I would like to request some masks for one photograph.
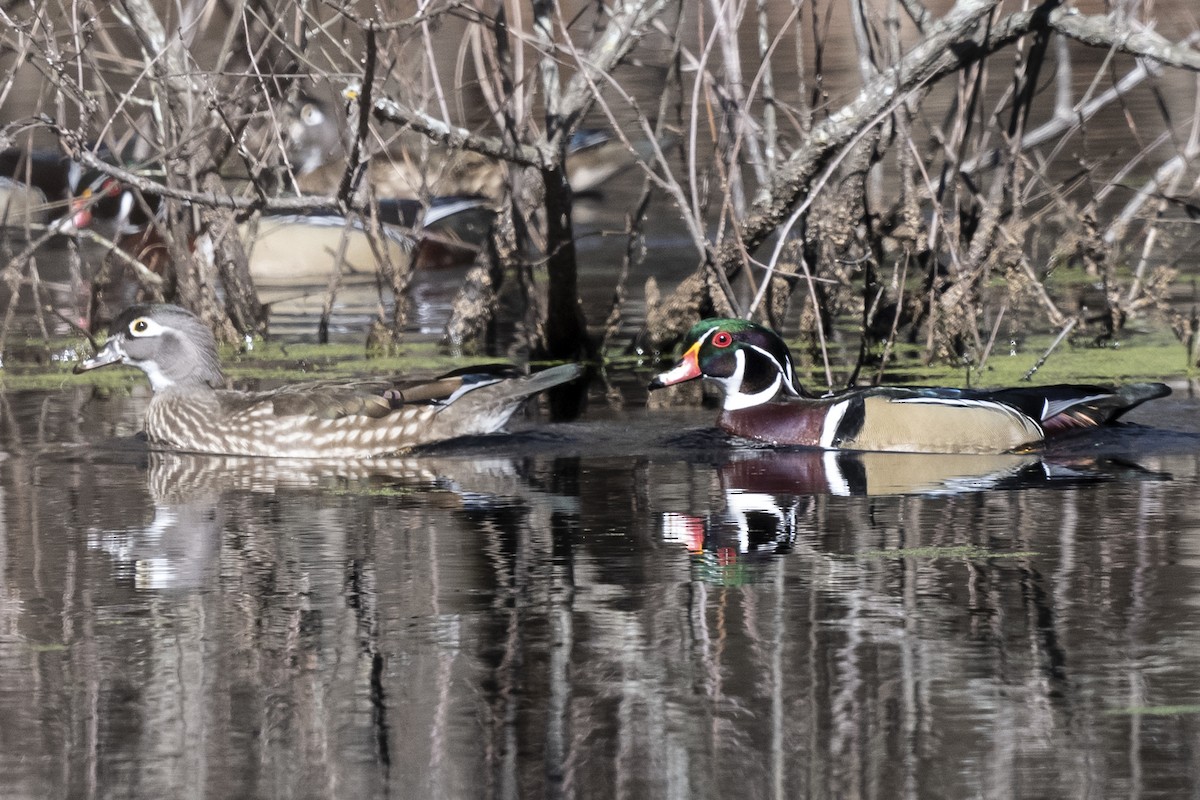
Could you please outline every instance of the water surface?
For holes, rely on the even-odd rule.
[[[1024,457],[860,456],[747,448],[711,431],[712,411],[594,407],[582,421],[558,425],[526,420],[512,437],[487,437],[369,466],[153,453],[135,438],[146,394],[104,397],[76,386],[61,391],[2,394],[0,569],[0,765],[5,797],[829,797],[1180,797],[1196,793],[1200,734],[1200,518],[1195,503],[1200,452],[1196,401],[1180,392],[1133,417],[1145,423]]]

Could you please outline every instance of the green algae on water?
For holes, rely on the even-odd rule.
[[[496,359],[450,356],[436,342],[417,342],[401,345],[394,356],[369,358],[361,344],[295,344],[255,341],[248,347],[221,347],[222,372],[236,384],[251,382],[267,387],[298,382],[392,377],[423,379],[466,366],[495,363]],[[72,372],[75,365],[91,351],[83,339],[53,341],[48,347],[42,343],[38,349],[46,355],[35,360],[7,360],[0,372],[0,389],[17,391],[58,390],[71,386],[90,385],[108,391],[127,391],[146,382],[145,375],[135,368],[114,366],[77,375]]]
[[[1194,704],[1181,704],[1177,705],[1142,706],[1108,709],[1104,713],[1111,716],[1165,716],[1170,717],[1200,714],[1200,705]]]

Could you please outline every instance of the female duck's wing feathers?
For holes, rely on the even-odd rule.
[[[273,390],[260,392],[222,391],[217,392],[222,414],[230,419],[244,416],[305,417],[316,419],[337,419],[349,416],[357,416],[378,419],[392,413],[393,408],[386,395],[392,384],[385,382],[364,382],[338,384],[318,382],[292,385]]]
[[[311,382],[286,386],[275,390],[255,393],[233,392],[218,392],[224,414],[269,413],[277,417],[305,416],[315,419],[336,419],[352,416],[380,419],[405,408],[430,407],[447,407],[469,392],[505,381],[513,381],[513,391],[503,394],[514,401],[575,377],[580,370],[574,365],[564,365],[521,380],[519,372],[510,365],[485,365],[458,369],[430,381],[413,382],[369,381],[339,382]]]

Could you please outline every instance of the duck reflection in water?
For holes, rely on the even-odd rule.
[[[148,494],[154,506],[153,519],[147,524],[115,529],[90,529],[87,546],[110,555],[116,577],[130,579],[139,590],[194,590],[217,585],[225,536],[247,534],[243,522],[247,515],[261,522],[264,536],[276,538],[283,530],[294,536],[293,523],[277,517],[290,515],[289,507],[312,520],[331,497],[368,499],[367,510],[380,506],[458,510],[471,515],[528,506],[533,489],[516,460],[492,454],[485,458],[431,457],[395,458],[356,462],[214,456],[149,450],[145,463]],[[321,524],[323,546],[336,544],[339,525]],[[561,509],[570,498],[555,498],[554,506]],[[345,554],[329,553],[336,561]]]
[[[669,511],[662,514],[662,537],[683,544],[694,554],[715,557],[717,565],[727,568],[744,560],[784,554],[794,550],[799,536],[820,526],[812,521],[818,496],[871,497],[914,495],[943,496],[992,491],[1036,489],[1062,489],[1110,481],[1170,480],[1170,475],[1145,469],[1136,463],[1116,457],[1065,454],[927,454],[806,450],[761,450],[740,453],[717,469],[724,507],[705,516]]]

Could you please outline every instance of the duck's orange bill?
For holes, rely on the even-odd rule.
[[[67,232],[77,232],[91,226],[93,219],[92,206],[94,202],[91,188],[85,188],[80,195],[71,199],[69,221],[70,228]]]
[[[659,388],[676,384],[697,378],[702,377],[698,361],[698,354],[700,346],[699,340],[687,351],[683,355],[680,361],[671,369],[656,376],[650,383],[650,389]]]

